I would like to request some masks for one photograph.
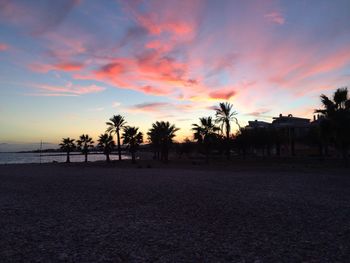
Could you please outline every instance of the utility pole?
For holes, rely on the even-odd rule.
[[[39,162],[41,165],[42,151],[42,139],[40,143],[39,157]]]

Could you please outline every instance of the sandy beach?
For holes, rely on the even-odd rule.
[[[201,165],[194,167],[175,165],[125,165],[97,163],[84,164],[46,164],[0,165],[0,258],[2,262],[346,262],[350,257],[350,178],[348,170],[285,167],[280,169],[268,167],[229,167],[218,169]]]

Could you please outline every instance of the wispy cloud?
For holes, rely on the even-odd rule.
[[[285,22],[285,18],[281,12],[277,11],[273,11],[273,12],[268,13],[263,16],[269,21],[276,24],[283,25]]]
[[[88,111],[93,112],[99,112],[104,110],[106,108],[102,107],[98,107],[94,108],[88,109]]]
[[[78,85],[74,85],[71,83],[69,83],[64,86],[55,86],[51,85],[39,84],[33,85],[34,88],[40,92],[31,93],[27,93],[27,95],[36,96],[78,96],[88,94],[101,92],[105,90],[105,88],[100,86],[94,85],[82,86]]]
[[[62,63],[52,64],[45,64],[35,63],[30,65],[29,68],[35,72],[46,73],[52,70],[67,71],[78,71],[83,69],[84,65],[83,63],[77,62],[60,62]]]
[[[121,106],[121,103],[119,102],[113,102],[112,105],[113,108],[117,108]]]
[[[134,105],[129,108],[129,111],[134,112],[159,112],[159,111],[169,107],[172,105],[168,103],[158,102],[153,102],[151,103],[143,103]]]
[[[32,34],[37,35],[42,34],[51,30],[59,26],[65,19],[69,13],[75,6],[79,4],[80,0],[65,0],[50,2],[49,4],[45,4],[33,5],[27,1],[14,1],[2,0],[1,2],[0,15],[4,18],[1,18],[5,20],[14,24],[25,28]]]
[[[0,43],[0,52],[3,51],[4,51],[8,50],[9,46],[8,45],[4,43]]]

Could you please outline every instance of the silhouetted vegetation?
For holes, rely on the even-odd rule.
[[[347,159],[348,155],[348,151],[350,140],[350,101],[347,88],[339,88],[334,92],[333,96],[333,100],[329,98],[323,94],[321,96],[321,101],[323,105],[323,109],[319,109],[314,112],[319,113],[323,116],[320,122],[320,137],[323,143],[323,144],[327,145],[328,139],[332,138],[334,141],[336,149],[340,152],[344,159]]]
[[[192,129],[194,132],[194,138],[198,143],[200,147],[202,147],[205,153],[207,164],[209,161],[209,157],[214,145],[217,140],[218,136],[217,132],[221,129],[215,125],[212,119],[212,117],[203,117],[199,119],[200,123],[201,124],[192,124],[193,128]]]
[[[132,157],[132,162],[135,163],[136,163],[136,161],[135,154],[139,146],[143,141],[143,134],[137,130],[139,129],[135,127],[126,126],[125,128],[124,126],[122,138],[123,140],[123,144],[127,145]]]
[[[350,102],[347,88],[340,88],[335,91],[331,99],[322,94],[321,101],[323,108],[315,110],[317,114],[312,122],[305,118],[295,117],[291,114],[274,117],[272,123],[261,121],[250,121],[248,126],[240,127],[237,117],[238,113],[233,110],[233,105],[227,102],[220,103],[215,109],[215,117],[200,117],[198,123],[192,124],[193,140],[188,139],[181,143],[176,143],[175,151],[181,159],[184,153],[190,159],[192,153],[204,154],[207,164],[211,158],[217,158],[225,154],[229,160],[231,153],[244,158],[249,156],[260,157],[279,156],[318,155],[322,157],[334,156],[334,151],[344,159],[348,158],[350,139]],[[106,134],[100,135],[98,149],[102,149],[108,162],[115,145],[112,134],[116,134],[118,155],[121,161],[121,146],[120,139],[123,138],[123,143],[130,152],[133,164],[136,160],[136,154],[143,142],[143,134],[135,127],[127,126],[124,117],[120,115],[114,115],[107,123]],[[153,152],[153,158],[165,162],[169,161],[169,152],[173,143],[176,133],[179,129],[173,124],[163,121],[155,121],[147,133],[148,140],[150,148]],[[88,153],[93,147],[92,138],[87,135],[81,135],[77,142],[78,148],[85,156],[85,162],[87,162]],[[65,138],[60,145],[62,150],[67,151],[67,162],[71,161],[69,153],[75,149],[74,139]],[[238,129],[233,135],[232,130],[233,124],[237,125]],[[148,145],[144,145],[141,150],[148,151]],[[123,134],[119,135],[122,129]]]
[[[158,122],[152,124],[152,127],[147,134],[150,142],[154,150],[154,158],[166,162],[168,161],[169,149],[173,142],[173,138],[174,138],[176,134],[175,133],[180,129],[175,127],[175,125],[173,125],[168,122],[160,121],[161,122],[156,121]]]
[[[218,107],[215,109],[216,113],[216,122],[220,124],[222,133],[225,134],[226,138],[226,151],[227,159],[231,158],[230,157],[230,142],[231,122],[234,121],[240,129],[240,126],[238,120],[235,116],[237,115],[237,112],[233,110],[233,105],[229,103],[225,102],[226,103],[220,103]]]
[[[85,156],[85,162],[89,161],[88,160],[88,154],[90,150],[90,149],[94,147],[94,143],[91,137],[88,137],[90,136],[86,134],[85,136],[84,134],[80,136],[79,140],[77,140],[77,144],[78,148]]]
[[[98,141],[98,148],[101,149],[106,156],[106,161],[109,162],[110,162],[110,155],[115,146],[115,143],[112,136],[109,134],[105,133],[100,135]]]
[[[121,150],[120,135],[120,131],[126,124],[126,122],[123,116],[119,115],[115,115],[108,120],[110,121],[105,123],[108,125],[106,132],[113,133],[115,133],[117,136],[118,156],[120,161],[122,159],[121,154]]]
[[[61,149],[67,153],[66,163],[70,163],[70,152],[72,152],[75,148],[76,150],[76,146],[74,142],[76,140],[68,138],[63,138],[61,143],[59,144]]]

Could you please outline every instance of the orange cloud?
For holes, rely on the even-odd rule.
[[[71,71],[78,71],[82,69],[83,69],[84,65],[83,63],[75,62],[61,62],[63,63],[52,64],[54,65],[46,64],[41,64],[37,63],[29,65],[29,68],[33,71],[42,73],[46,73],[52,70]]]

